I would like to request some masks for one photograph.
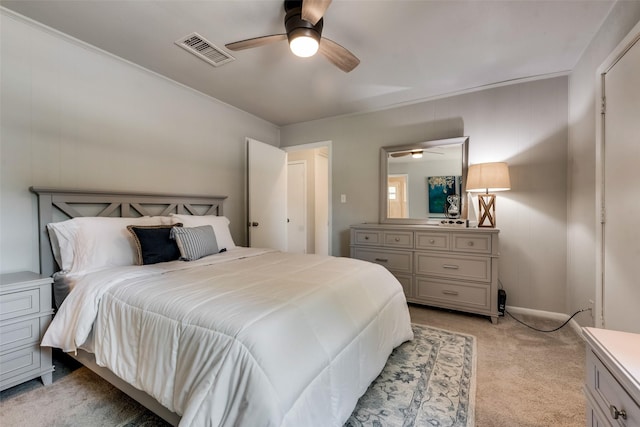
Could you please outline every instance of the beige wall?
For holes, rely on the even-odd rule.
[[[367,114],[329,119],[287,126],[281,129],[281,147],[323,140],[332,140],[333,224],[333,255],[348,255],[348,229],[351,224],[378,221],[378,174],[379,148],[385,145],[402,144],[465,135],[470,136],[469,162],[507,161],[511,167],[512,191],[497,194],[497,222],[500,229],[501,249],[500,278],[507,292],[509,305],[562,313],[566,307],[566,190],[568,77],[548,79],[495,88]],[[340,203],[340,194],[347,194],[347,204]]]
[[[27,190],[31,186],[69,187],[73,188],[220,195],[229,195],[223,209],[232,222],[231,228],[234,239],[240,244],[245,244],[244,181],[245,135],[275,145],[279,144],[279,130],[276,126],[110,55],[3,11],[1,15],[2,56],[0,157],[2,164],[0,175],[0,272],[38,270],[36,198]]]
[[[597,69],[640,19],[640,1],[618,1],[594,38],[574,68],[569,79],[569,133],[568,156],[568,195],[567,284],[567,312],[572,312],[589,305],[589,300],[595,301],[595,290],[596,282],[595,273],[596,249],[595,245],[596,225],[595,177],[596,173],[596,99]],[[595,320],[579,315],[576,319],[583,326],[593,325]]]

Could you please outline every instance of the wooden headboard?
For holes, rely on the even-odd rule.
[[[116,217],[165,216],[171,213],[197,215],[223,215],[222,205],[227,196],[180,195],[174,194],[146,194],[131,192],[112,192],[56,188],[30,187],[30,191],[36,194],[38,199],[38,216],[40,267],[41,274],[50,276],[58,269],[53,256],[46,226],[49,223],[77,217],[89,216],[106,217]]]

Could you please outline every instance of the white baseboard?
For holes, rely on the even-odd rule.
[[[552,312],[512,306],[506,306],[506,310],[513,314],[518,314],[527,315],[540,318],[559,321],[564,322],[570,317],[570,315],[563,313]],[[576,319],[572,319],[568,324],[580,338],[584,339],[582,331],[582,327],[574,320]]]

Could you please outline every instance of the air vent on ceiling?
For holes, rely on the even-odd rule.
[[[183,37],[175,42],[179,46],[183,48],[216,67],[235,60],[235,58],[214,45],[205,39],[200,35],[195,32],[187,36]]]

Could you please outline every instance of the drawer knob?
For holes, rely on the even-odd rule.
[[[451,269],[455,270],[459,269],[459,267],[458,265],[448,264],[444,264],[443,263],[442,268],[447,269]]]
[[[474,242],[473,241],[469,241],[468,240],[467,245],[471,247],[474,246]]]
[[[431,244],[435,244],[435,239],[430,239],[429,242]]]
[[[443,290],[442,293],[446,295],[458,296],[458,292],[457,291]]]
[[[369,236],[365,236],[364,239],[367,240],[369,239]]]
[[[625,409],[619,410],[615,407],[617,406],[612,405],[608,408],[610,409],[611,416],[613,419],[617,419],[621,417],[621,418],[625,420],[627,419],[627,415]]]
[[[380,258],[375,258],[375,261],[380,262],[388,262],[388,259]]]
[[[395,239],[395,242],[399,242],[400,240],[397,236]]]

